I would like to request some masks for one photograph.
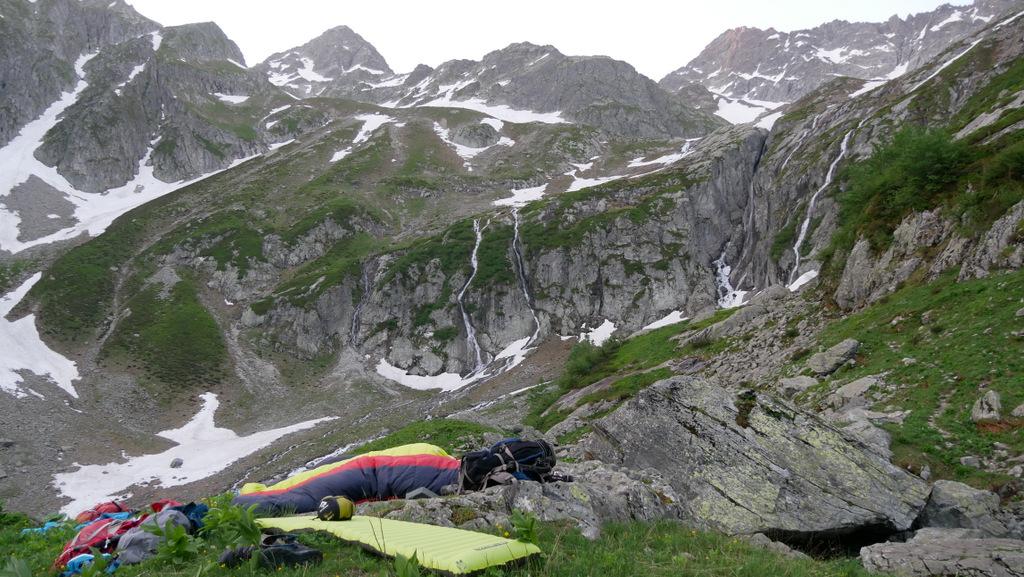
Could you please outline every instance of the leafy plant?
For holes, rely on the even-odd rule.
[[[261,537],[261,528],[256,522],[255,505],[245,508],[231,503],[232,497],[228,492],[208,499],[209,512],[204,518],[204,524],[201,530],[201,535],[219,546],[227,548],[232,547],[258,544]]]
[[[539,544],[538,531],[538,519],[531,513],[525,512],[517,509],[512,512],[510,519],[516,540],[528,543],[535,544]]]
[[[420,565],[416,553],[411,558],[407,558],[401,554],[397,554],[395,558],[394,567],[395,577],[421,577],[422,573],[420,569]]]
[[[27,562],[21,559],[14,557],[10,557],[1,569],[0,567],[0,577],[32,577],[32,572]]]
[[[191,563],[199,553],[199,545],[192,537],[185,526],[167,523],[164,527],[146,524],[140,526],[146,531],[162,538],[157,548],[157,553],[155,559],[159,562],[167,563],[176,566],[181,566]]]

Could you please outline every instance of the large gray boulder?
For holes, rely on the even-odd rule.
[[[781,395],[787,398],[791,398],[818,384],[818,380],[812,377],[804,376],[797,376],[793,377],[780,379],[777,389]]]
[[[859,349],[860,345],[859,341],[852,339],[847,339],[822,352],[816,353],[809,358],[807,362],[807,367],[818,375],[827,375],[832,373],[848,361],[854,358]]]
[[[860,558],[865,568],[872,572],[889,573],[910,577],[943,576],[982,577],[1024,577],[1024,540],[983,538],[983,534],[967,529],[921,529],[911,540],[904,543],[882,543],[862,548]]]
[[[988,390],[984,395],[975,402],[972,408],[971,415],[972,421],[978,423],[999,421],[1001,418],[1001,399],[999,393],[994,390]]]
[[[898,531],[910,528],[924,504],[928,489],[924,482],[892,464],[860,442],[821,421],[818,417],[765,395],[750,393],[736,394],[698,378],[677,376],[654,384],[608,416],[593,423],[595,433],[581,443],[583,450],[603,460],[631,467],[659,469],[683,498],[681,505],[683,519],[694,526],[737,534],[762,532],[799,538],[817,535],[839,535],[868,528]]]
[[[999,512],[999,497],[994,493],[974,488],[959,482],[938,479],[934,484],[927,502],[917,522],[919,527],[946,528],[961,528],[977,530],[991,537],[1005,537],[1008,533],[1007,527],[995,517]]]

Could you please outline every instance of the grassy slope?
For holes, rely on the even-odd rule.
[[[1024,389],[1019,385],[1024,377],[1024,339],[1011,333],[1024,331],[1024,320],[1014,315],[1024,304],[1024,270],[958,283],[953,275],[946,275],[933,283],[907,286],[865,310],[826,327],[819,340],[825,347],[850,337],[863,342],[855,369],[843,369],[833,378],[845,381],[862,376],[887,372],[886,382],[900,386],[894,396],[879,403],[879,410],[891,405],[912,411],[903,426],[891,425],[896,463],[916,470],[928,463],[936,477],[956,479],[985,487],[1001,479],[958,464],[961,456],[990,454],[996,441],[1005,443],[1018,452],[1024,451],[1024,421],[1008,419],[996,425],[980,427],[970,421],[972,403],[989,388],[1001,392],[1004,416],[1024,401]],[[950,435],[948,439],[928,423],[933,414],[936,424]],[[913,364],[902,362],[904,358],[916,359]],[[945,400],[949,408],[939,410]],[[812,396],[826,391],[810,391]]]
[[[524,420],[526,424],[545,430],[564,420],[573,410],[554,410],[552,405],[569,392],[580,389],[604,379],[612,379],[608,388],[585,396],[574,406],[578,407],[590,402],[612,400],[618,405],[645,387],[672,374],[668,368],[656,368],[668,361],[690,355],[707,356],[722,351],[728,343],[724,340],[697,346],[679,347],[675,338],[685,332],[700,330],[733,314],[737,309],[723,309],[703,321],[693,322],[686,321],[651,331],[624,341],[611,340],[598,348],[584,341],[573,348],[563,374],[549,386],[536,390],[529,398],[529,410]],[[571,440],[563,437],[562,442]]]
[[[540,524],[538,540],[544,553],[543,557],[520,567],[505,569],[492,569],[487,575],[580,577],[594,575],[609,577],[640,575],[662,576],[693,575],[731,577],[759,577],[766,575],[793,577],[859,577],[868,575],[854,560],[795,560],[751,546],[741,541],[718,534],[697,532],[670,522],[647,524],[635,522],[606,526],[602,537],[595,542],[587,541],[577,530],[554,524]],[[215,561],[221,551],[200,538],[198,555],[178,566],[161,560],[151,560],[140,565],[120,567],[116,574],[124,577],[163,576],[279,575],[283,577],[326,575],[374,576],[393,574],[393,563],[328,536],[306,534],[300,540],[324,552],[324,563],[316,567],[268,571],[248,566],[230,570]],[[20,529],[36,524],[21,515],[0,513],[0,558],[5,563],[14,558],[24,561],[34,576],[56,574],[49,566],[72,533],[69,529],[41,535],[19,536]],[[0,575],[5,575],[1,564]]]

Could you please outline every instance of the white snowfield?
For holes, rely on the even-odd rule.
[[[214,93],[214,96],[218,98],[222,102],[230,104],[241,104],[247,101],[251,97],[247,95],[232,95],[220,93]]]
[[[597,346],[603,345],[612,335],[616,331],[616,326],[611,320],[605,319],[601,325],[588,331],[586,325],[582,326],[582,331],[579,337],[580,341],[586,340]]]
[[[430,390],[439,389],[445,392],[461,389],[485,376],[481,373],[474,373],[464,378],[457,373],[443,373],[432,376],[423,376],[411,375],[406,371],[391,364],[383,357],[376,366],[376,372],[381,376],[410,388],[418,390]]]
[[[689,317],[684,317],[681,311],[672,311],[666,316],[643,327],[641,330],[646,331],[652,330],[679,323],[689,319]]]
[[[17,136],[0,150],[0,200],[34,175],[64,195],[75,207],[73,216],[76,222],[70,226],[40,238],[24,241],[18,240],[21,217],[16,213],[0,207],[0,249],[14,254],[35,246],[71,239],[84,233],[95,236],[105,231],[116,218],[130,210],[173,191],[222,171],[215,171],[193,179],[170,183],[157,179],[149,162],[152,153],[159,140],[151,141],[151,147],[141,159],[135,177],[124,185],[101,193],[90,193],[78,190],[54,168],[46,165],[35,158],[34,153],[40,147],[47,132],[59,122],[61,114],[75,102],[88,85],[84,78],[84,64],[96,54],[80,56],[75,66],[80,79],[72,92],[65,93],[39,117],[25,125]],[[235,160],[227,169],[237,165],[255,156]]]
[[[376,130],[382,126],[395,120],[393,117],[377,113],[357,115],[355,118],[363,122],[363,124],[350,146],[336,152],[332,156],[330,162],[336,162],[351,154],[355,146],[368,140]]]
[[[233,463],[271,444],[283,436],[313,427],[337,417],[326,417],[301,422],[290,426],[239,436],[233,431],[215,426],[214,416],[219,404],[216,393],[201,394],[203,406],[191,420],[180,428],[163,431],[156,434],[177,444],[173,447],[157,454],[125,457],[125,462],[96,465],[79,465],[76,471],[55,474],[52,483],[64,497],[72,500],[61,508],[64,513],[73,515],[97,503],[128,495],[127,491],[131,486],[145,483],[167,488],[191,483],[218,473]],[[176,457],[183,460],[180,468],[171,468],[170,464]]]
[[[514,109],[506,105],[491,105],[479,98],[473,98],[465,100],[452,100],[450,93],[425,103],[414,105],[418,107],[440,107],[468,109],[480,112],[505,122],[514,124],[536,122],[550,124],[570,123],[564,118],[561,111],[543,113],[526,110]]]
[[[504,146],[509,147],[514,146],[515,142],[511,139],[506,137],[501,137],[495,145],[476,148],[460,144],[452,140],[450,130],[441,126],[438,122],[434,122],[433,127],[434,131],[443,142],[454,149],[459,156],[464,159],[464,166],[470,171],[472,171],[470,160],[481,153],[486,151],[495,146]]]
[[[720,308],[726,309],[739,307],[743,305],[749,291],[737,290],[731,283],[730,276],[732,271],[731,266],[726,263],[725,258],[727,252],[723,250],[722,254],[714,263],[716,271],[716,283],[718,288],[719,296],[718,304]]]
[[[533,201],[538,200],[544,196],[548,184],[543,184],[538,186],[521,189],[514,189],[510,191],[512,196],[497,200],[492,203],[494,206],[522,207]]]
[[[17,288],[0,299],[0,390],[17,398],[22,398],[30,394],[42,398],[41,394],[25,386],[20,371],[27,371],[40,376],[48,376],[54,383],[73,397],[79,397],[72,383],[80,378],[76,364],[48,347],[41,339],[35,325],[34,315],[28,315],[13,322],[6,320],[6,316],[25,296],[32,287],[41,279],[42,273],[36,273]]]
[[[815,270],[809,270],[802,274],[794,281],[786,287],[792,292],[797,292],[801,287],[818,277],[819,271]]]

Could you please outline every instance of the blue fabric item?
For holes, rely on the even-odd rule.
[[[53,529],[62,527],[64,523],[53,521],[47,521],[43,526],[35,528],[30,528],[22,529],[20,533],[22,535],[26,535],[35,533],[38,534],[42,534],[47,532]]]
[[[204,525],[203,520],[209,511],[209,507],[206,504],[190,502],[191,503],[171,508],[184,514],[190,522],[190,533],[195,533],[201,529]]]
[[[119,512],[115,513],[104,513],[92,521],[75,526],[75,531],[79,531],[85,527],[100,520],[109,519],[126,520],[136,515],[132,512]]]
[[[81,574],[86,568],[92,564],[94,560],[94,555],[87,553],[83,553],[71,559],[68,563],[65,570],[61,575],[63,577],[69,577]],[[120,563],[116,560],[111,561],[111,554],[103,554],[102,556],[110,562],[105,572],[111,574],[115,572]]]

